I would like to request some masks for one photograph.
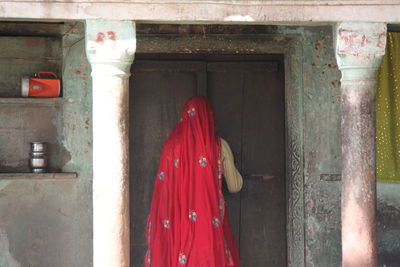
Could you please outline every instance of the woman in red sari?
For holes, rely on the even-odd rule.
[[[238,250],[231,231],[221,187],[222,181],[221,140],[216,133],[216,123],[213,109],[209,101],[204,97],[193,97],[186,102],[181,120],[175,127],[164,145],[154,189],[150,212],[147,220],[146,237],[148,248],[144,261],[146,267],[213,267],[240,266]]]

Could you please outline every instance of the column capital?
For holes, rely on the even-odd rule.
[[[86,51],[87,57],[92,67],[92,75],[101,75],[105,74],[112,75],[118,75],[129,76],[130,67],[133,61],[136,48],[136,36],[135,23],[131,21],[93,20],[86,20],[86,31],[85,35],[86,41]]]
[[[386,39],[386,34],[387,28],[385,23],[367,23],[342,22],[336,24],[334,35],[335,35],[335,53],[339,69],[342,71],[343,80],[350,79],[355,80],[362,79],[364,80],[369,78],[374,79],[373,77],[380,64],[382,58],[385,53]]]

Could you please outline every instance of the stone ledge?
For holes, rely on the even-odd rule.
[[[381,1],[375,0],[343,1],[258,1],[191,1],[185,0],[179,1],[175,0],[171,1],[103,1],[99,0],[95,1],[88,0],[80,1],[23,1],[8,1],[0,1],[0,16],[7,19],[42,19],[59,21],[68,20],[100,19],[105,20],[133,20],[143,22],[157,22],[192,23],[196,22],[207,23],[265,23],[278,25],[283,24],[309,25],[317,22],[322,23],[330,23],[340,21],[376,22],[393,23],[400,22],[400,3],[395,0],[387,0]]]
[[[4,98],[0,98],[0,104],[18,104],[23,105],[27,104],[38,105],[59,105],[62,101],[63,97],[51,98],[26,98],[22,97],[14,98],[2,97]]]
[[[69,173],[65,172],[67,173],[0,173],[0,180],[16,180],[20,179],[33,180],[72,180],[77,178],[79,174],[75,173]]]

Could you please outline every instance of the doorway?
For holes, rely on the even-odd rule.
[[[184,102],[193,95],[205,95],[211,100],[216,111],[219,134],[228,141],[235,156],[235,162],[244,179],[244,187],[240,193],[234,194],[225,193],[232,229],[240,248],[241,262],[243,267],[261,266],[287,266],[286,221],[285,153],[285,107],[283,57],[279,55],[170,55],[155,55],[137,56],[132,68],[130,99],[130,151],[131,233],[131,266],[143,266],[143,257],[147,248],[144,236],[145,222],[150,205],[154,181],[163,144],[173,127],[180,117]]]

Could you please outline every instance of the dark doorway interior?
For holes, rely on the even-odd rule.
[[[153,55],[138,55],[132,69],[132,76],[130,80],[130,143],[131,241],[131,266],[138,267],[143,265],[143,257],[147,248],[144,236],[145,223],[150,204],[154,181],[163,144],[173,127],[180,117],[184,102],[193,95],[206,95],[213,103],[216,111],[219,133],[230,145],[234,153],[236,164],[243,176],[245,182],[242,192],[235,194],[224,193],[233,230],[240,247],[241,261],[243,267],[263,266],[287,266],[286,245],[285,147],[285,107],[283,57],[279,55]]]

